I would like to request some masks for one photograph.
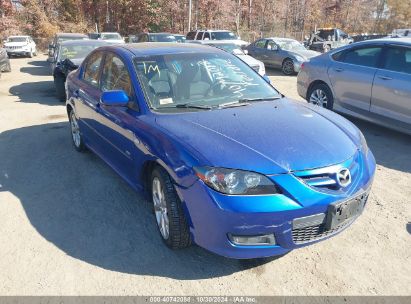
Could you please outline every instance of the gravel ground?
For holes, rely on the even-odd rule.
[[[236,261],[217,256],[195,246],[184,251],[171,251],[162,244],[148,202],[134,192],[93,153],[79,154],[72,149],[64,106],[55,98],[53,84],[44,56],[39,56],[32,59],[12,59],[12,73],[3,73],[0,84],[0,295],[255,295],[411,295],[411,228],[407,223],[411,222],[411,137],[364,122],[354,121],[363,131],[378,164],[375,180],[368,205],[362,216],[347,230],[331,239],[290,253],[282,258],[259,261]],[[297,98],[295,77],[281,76],[277,71],[269,71],[273,83],[284,94]]]

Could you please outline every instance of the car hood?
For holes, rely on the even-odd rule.
[[[176,138],[182,143],[198,153],[199,165],[206,165],[255,171],[265,174],[274,174],[323,167],[343,162],[355,154],[358,149],[358,144],[356,139],[358,132],[354,126],[343,118],[333,119],[333,116],[327,117],[329,111],[317,111],[304,104],[283,98],[275,101],[254,103],[248,106],[215,110],[162,115],[156,117],[157,124],[168,134]]]
[[[29,44],[26,42],[8,42],[4,44],[6,46],[4,47],[17,46],[24,46]]]
[[[235,55],[239,58],[244,62],[249,65],[252,66],[261,66],[263,63],[260,61],[248,55],[244,54],[245,55]]]
[[[301,51],[289,51],[289,53],[296,55],[298,55],[303,57],[307,59],[320,55],[322,54],[319,52],[314,51],[310,50],[303,50]]]

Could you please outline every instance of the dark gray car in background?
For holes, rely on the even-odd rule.
[[[266,67],[281,69],[284,74],[290,75],[298,73],[303,62],[321,54],[319,52],[308,50],[299,42],[293,39],[271,37],[273,38],[262,38],[252,43],[245,48],[247,50],[249,55],[263,62]]]
[[[355,43],[332,51],[312,59],[304,64],[297,78],[297,85],[298,93],[310,103],[369,121],[410,134],[411,134],[411,38],[390,39],[386,38]]]

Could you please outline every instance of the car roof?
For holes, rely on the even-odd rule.
[[[56,36],[59,37],[89,37],[85,34],[79,33],[57,33]]]
[[[127,50],[136,56],[150,56],[170,54],[185,53],[193,53],[201,51],[205,52],[218,53],[225,52],[217,48],[206,45],[188,43],[184,44],[164,42],[146,42],[142,43],[134,43],[130,44],[116,45],[108,46],[107,49],[122,49]]]
[[[104,46],[111,45],[111,44],[105,41],[100,40],[88,39],[86,40],[70,40],[64,41],[59,43],[59,45],[65,46],[70,45],[99,45]]]
[[[274,37],[270,37],[268,38],[264,38],[267,39],[271,39],[275,41],[277,40],[278,41],[297,41],[294,39],[290,38]]]
[[[394,44],[411,45],[411,37],[401,37],[399,38],[382,38],[369,40],[358,42],[354,45],[380,43],[390,44]]]

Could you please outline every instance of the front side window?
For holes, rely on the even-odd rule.
[[[407,74],[411,74],[411,49],[407,48],[397,47],[389,47],[387,50],[386,54],[386,58],[384,66],[384,68],[391,71],[407,73]]]
[[[99,76],[100,66],[102,58],[102,53],[100,52],[95,52],[88,58],[86,63],[84,67],[84,71],[83,78],[84,80],[92,85],[97,87],[98,86]]]
[[[202,39],[204,32],[198,32],[196,39],[197,40],[202,40]]]
[[[130,77],[127,68],[121,59],[113,54],[109,53],[106,57],[104,67],[101,78],[101,88],[103,91],[116,90],[121,90],[125,91],[130,98],[132,97],[132,87]]]
[[[369,48],[365,48],[350,50],[345,52],[342,57],[340,61],[351,64],[356,65],[371,67],[377,67],[378,65],[379,59],[382,49],[381,47],[367,47]]]
[[[196,33],[197,32],[191,31],[193,32],[189,32],[186,37],[187,40],[194,40]]]
[[[136,58],[134,64],[138,77],[150,107],[156,110],[169,109],[175,109],[184,104],[189,104],[213,107],[228,103],[237,102],[243,99],[261,99],[281,97],[277,91],[240,59],[229,54],[213,53],[182,53],[166,55]]]
[[[295,40],[276,40],[277,46],[278,44],[280,48],[284,50],[291,51],[306,51],[305,47],[302,44]]]
[[[266,40],[262,39],[264,40],[260,40],[255,43],[255,47],[260,48],[265,48]]]

